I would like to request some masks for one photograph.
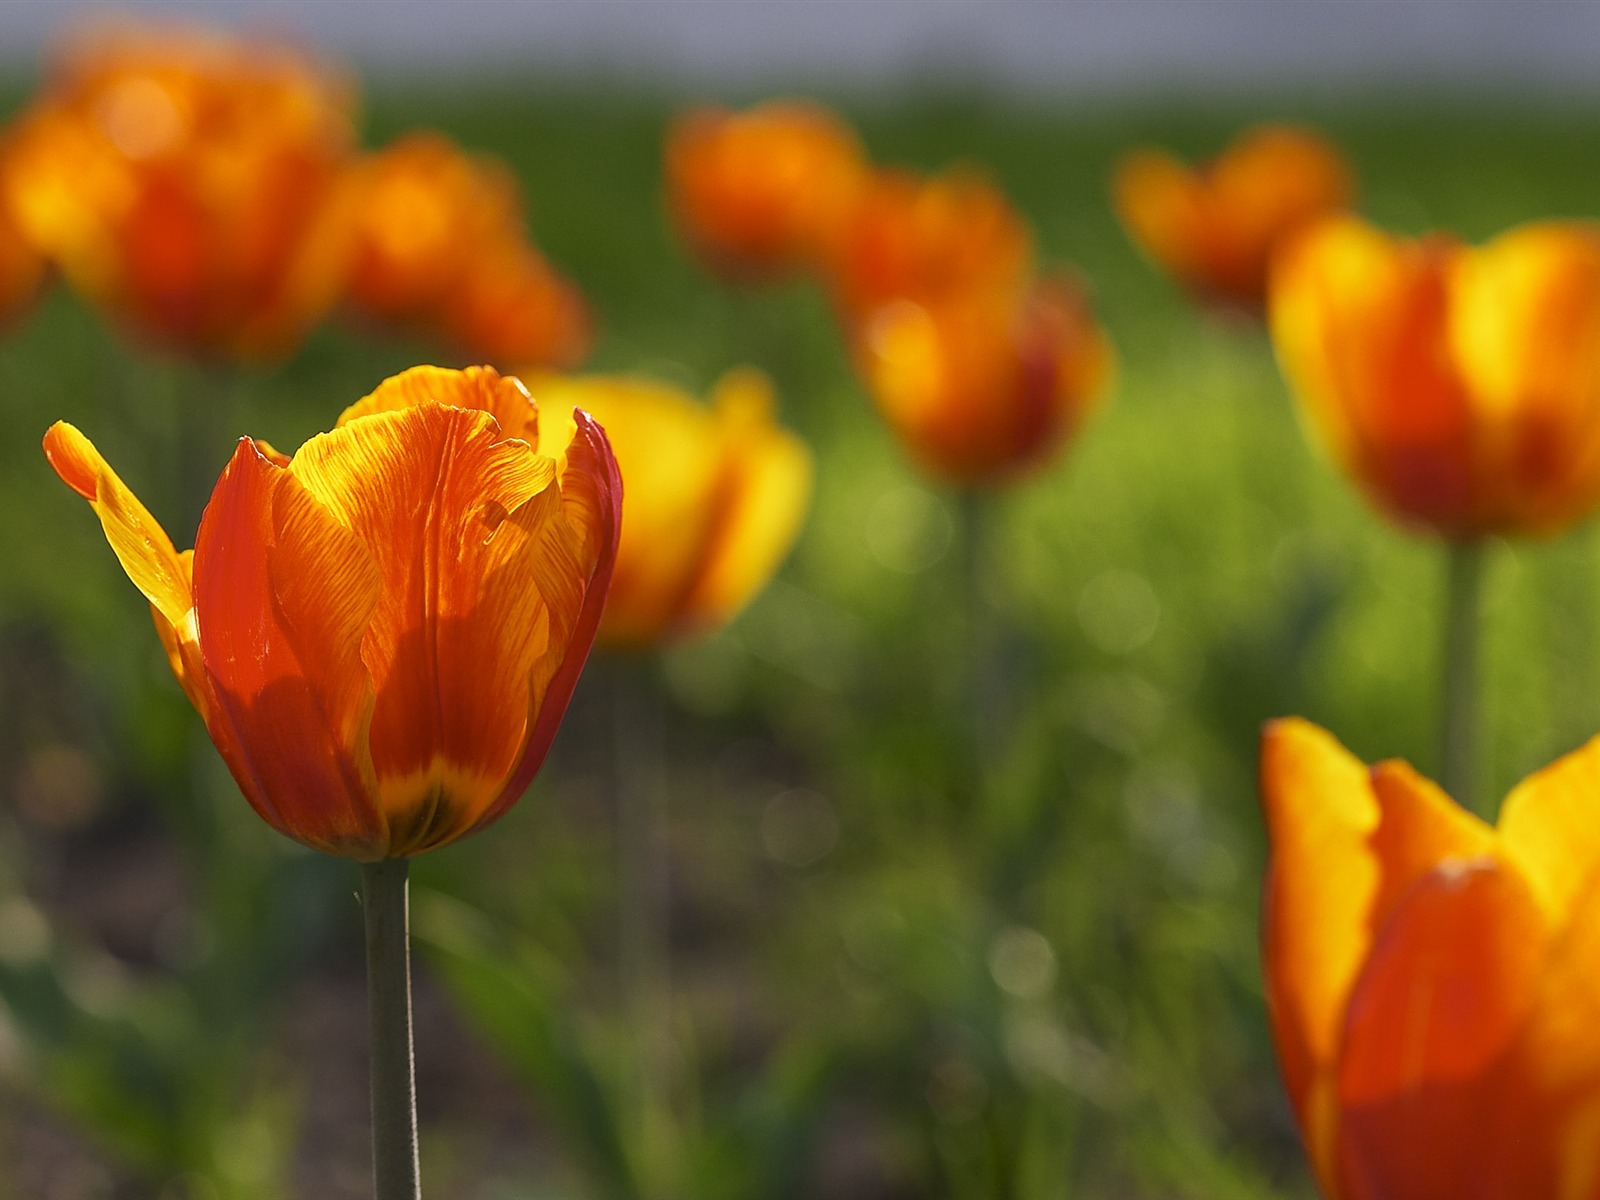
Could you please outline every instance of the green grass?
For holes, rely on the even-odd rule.
[[[707,279],[674,241],[660,206],[659,142],[673,103],[647,93],[540,93],[502,86],[373,94],[368,143],[426,124],[507,159],[525,182],[539,242],[591,297],[603,326],[594,369],[645,369],[701,389],[739,360],[774,373],[787,420],[815,445],[819,486],[808,530],[778,581],[728,631],[649,663],[596,662],[533,794],[493,832],[418,863],[418,923],[428,969],[525,1097],[529,1143],[499,1156],[450,1112],[427,1112],[429,1189],[454,1196],[1205,1197],[1214,1200],[1311,1194],[1268,1044],[1256,955],[1256,906],[1264,849],[1252,778],[1260,722],[1290,712],[1323,721],[1363,757],[1433,762],[1440,547],[1381,523],[1303,440],[1262,333],[1206,317],[1135,256],[1106,209],[1105,180],[1118,152],[1140,140],[1206,154],[1247,121],[1287,115],[1315,121],[1350,151],[1370,215],[1409,232],[1448,226],[1476,239],[1528,218],[1600,212],[1600,111],[1502,102],[1078,102],[1060,107],[960,95],[841,101],[877,161],[933,168],[959,158],[985,163],[1035,225],[1043,257],[1082,268],[1121,358],[1117,393],[1052,470],[971,510],[911,469],[851,378],[823,299],[810,287],[737,294]],[[0,635],[5,653],[2,786],[35,788],[46,751],[75,754],[90,807],[65,831],[23,806],[0,816],[0,893],[32,903],[48,921],[48,953],[0,952],[0,993],[17,1033],[16,1092],[76,1123],[116,1172],[210,1181],[179,1194],[266,1197],[309,1186],[297,1119],[313,1065],[288,1054],[296,997],[354,955],[353,873],[280,844],[208,766],[191,783],[195,723],[169,678],[144,611],[81,502],[53,478],[36,447],[50,420],[76,421],[187,545],[164,446],[193,396],[233,390],[214,456],[243,431],[291,448],[384,376],[434,352],[331,328],[272,372],[229,381],[137,354],[59,292],[0,346]],[[1590,529],[1545,542],[1495,546],[1485,627],[1486,784],[1495,794],[1600,728],[1600,561]],[[656,1006],[674,1104],[666,1150],[639,1132],[634,1038],[619,1008],[612,706],[626,696],[653,716],[670,851],[672,1004]],[[71,916],[69,866],[132,830],[151,841],[201,937],[180,954],[129,955]],[[997,713],[982,790],[971,779],[962,538],[976,536]],[[127,986],[97,999],[73,984],[77,959],[114,967]],[[243,1137],[259,1170],[241,1182],[221,1167]]]

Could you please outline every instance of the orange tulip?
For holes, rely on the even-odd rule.
[[[1308,231],[1285,251],[1274,272],[1269,319],[1280,362],[1307,419],[1335,458],[1381,509],[1451,537],[1558,530],[1586,514],[1600,497],[1600,226],[1552,223],[1523,225],[1476,249],[1442,236],[1411,242],[1396,239],[1353,218],[1332,218]]]
[[[874,174],[842,237],[832,267],[832,292],[846,325],[857,329],[878,309],[898,299],[913,298],[938,304],[950,297],[1021,287],[1030,271],[1032,234],[1005,197],[984,175],[970,168],[960,168],[926,179],[904,171],[886,170]]]
[[[829,110],[805,101],[778,99],[738,113],[711,107],[696,108],[679,118],[668,132],[664,151],[669,206],[685,238],[710,269],[736,279],[779,279],[821,265],[854,203],[866,171],[862,148],[851,129]]]
[[[1401,761],[1366,768],[1324,731],[1298,719],[1269,725],[1262,748],[1261,787],[1272,851],[1265,891],[1263,957],[1270,1014],[1283,1072],[1313,1165],[1329,1200],[1491,1200],[1596,1196],[1600,1183],[1600,839],[1600,739],[1528,778],[1506,798],[1497,827],[1486,825]]]
[[[38,294],[46,273],[45,261],[35,248],[23,237],[3,187],[0,183],[0,330],[4,328],[21,315]],[[0,145],[0,181],[8,168],[5,147]]]
[[[246,437],[221,476],[201,522],[194,551],[181,553],[80,431],[58,422],[45,437],[45,451],[60,477],[92,504],[126,572],[148,599],[173,669],[250,804],[277,830],[319,850],[366,861],[416,855],[477,830],[503,814],[527,787],[551,743],[599,624],[615,555],[622,492],[604,431],[585,413],[575,412],[573,431],[541,432],[537,410],[518,381],[481,367],[459,372],[421,366],[388,380],[290,458]]]
[[[671,385],[639,376],[543,378],[533,384],[545,403],[580,407],[595,414],[608,431],[630,494],[610,597],[600,632],[602,643],[638,649],[684,633],[707,630],[730,620],[766,584],[796,538],[808,507],[812,477],[812,459],[803,441],[774,424],[771,384],[761,372],[744,367],[728,373],[714,388],[710,410]]]
[[[1112,191],[1115,208],[1128,234],[1146,256],[1197,294],[1221,301],[1258,309],[1264,301],[1270,258],[1283,241],[1311,221],[1349,206],[1355,191],[1353,175],[1338,151],[1312,131],[1282,125],[1265,125],[1246,131],[1214,160],[1194,170],[1163,150],[1140,148],[1123,157],[1115,172]]]
[[[345,268],[346,242],[338,182],[353,141],[350,95],[343,82],[282,44],[239,40],[186,28],[109,26],[72,44],[16,128],[7,188],[23,231],[84,295],[145,338],[188,353],[260,357],[286,353],[333,302]]]
[[[446,336],[472,359],[570,366],[581,360],[589,343],[587,312],[575,288],[558,277],[527,240],[519,189],[508,168],[493,158],[470,156],[441,134],[422,132],[409,135],[363,161],[351,174],[354,235],[353,268],[345,299],[358,314],[398,327]]]
[[[898,299],[875,312],[858,341],[859,368],[882,412],[913,456],[929,471],[963,485],[1003,482],[1047,461],[1072,435],[1105,391],[1114,363],[1109,339],[1096,323],[1080,287],[1068,279],[1050,279],[1020,294],[989,289],[935,301]]]

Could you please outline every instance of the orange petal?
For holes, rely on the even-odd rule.
[[[1368,913],[1380,887],[1379,866],[1368,844],[1380,817],[1366,767],[1326,732],[1303,720],[1289,719],[1271,722],[1264,731],[1260,772],[1262,798],[1272,850],[1264,892],[1263,963],[1269,1009],[1286,1085],[1299,1117],[1311,1157],[1326,1185],[1331,1179],[1331,1154],[1335,1120],[1331,1084],[1349,994],[1370,945]]]
[[[1117,165],[1112,182],[1113,201],[1118,216],[1137,247],[1155,263],[1190,286],[1204,285],[1207,273],[1203,204],[1195,174],[1184,164],[1166,151],[1144,148],[1127,153]]]
[[[91,442],[73,425],[58,421],[47,431],[44,441],[45,455],[62,480],[90,502],[99,517],[108,541],[129,577],[171,627],[182,628],[192,604],[188,576],[173,545],[163,529],[103,459]]]
[[[1600,289],[1600,236],[1591,224],[1547,222],[1521,226],[1459,256],[1451,276],[1450,348],[1474,398],[1478,457],[1486,491],[1485,506],[1502,527],[1546,530],[1567,523],[1589,509],[1600,494]]]
[[[1333,456],[1383,509],[1451,534],[1482,532],[1470,403],[1448,352],[1446,275],[1460,248],[1439,239],[1412,244],[1392,239],[1353,217],[1324,219],[1282,251],[1274,264],[1270,301],[1271,328],[1280,363],[1306,417]]]
[[[1380,821],[1370,840],[1371,849],[1381,864],[1380,886],[1369,911],[1368,929],[1375,933],[1383,928],[1395,906],[1423,876],[1446,861],[1471,859],[1490,853],[1495,843],[1492,827],[1459,806],[1436,785],[1402,761],[1388,761],[1372,768],[1372,787],[1380,808]]]
[[[794,542],[808,509],[813,475],[812,456],[803,441],[774,423],[771,383],[763,373],[744,368],[725,375],[713,395],[722,429],[725,478],[721,487],[715,529],[706,546],[698,577],[685,602],[680,620],[683,624],[707,627],[729,621],[770,578]]]
[[[517,766],[497,799],[482,815],[473,828],[479,828],[501,816],[528,787],[544,761],[594,641],[610,589],[620,537],[623,487],[617,464],[604,432],[586,412],[574,413],[576,430],[566,449],[560,477],[562,521],[547,524],[551,542],[558,538],[569,545],[583,586],[582,605],[561,639],[554,637],[529,682],[531,720]]]
[[[432,403],[487,412],[495,417],[504,435],[537,444],[537,411],[527,390],[517,378],[501,375],[492,368],[481,366],[457,370],[428,366],[416,366],[387,379],[371,393],[344,411],[336,423],[336,429],[358,418],[382,412],[392,412]]]
[[[1505,800],[1499,823],[1502,854],[1523,871],[1553,927],[1564,924],[1580,891],[1587,888],[1600,862],[1600,739],[1596,739],[1524,780]]]
[[[309,440],[296,454],[289,471],[365,546],[380,573],[381,595],[360,653],[377,689],[371,736],[372,758],[397,851],[408,853],[444,841],[482,814],[498,795],[520,752],[528,719],[527,668],[582,599],[581,587],[564,575],[540,579],[519,598],[499,585],[505,578],[528,584],[523,552],[548,518],[548,508],[523,508],[555,483],[556,464],[521,440],[505,439],[490,413],[426,402],[351,420],[334,431]]]
[[[1538,905],[1518,871],[1492,857],[1446,864],[1424,876],[1399,904],[1374,947],[1350,1001],[1338,1082],[1341,1112],[1338,1159],[1342,1194],[1352,1200],[1446,1200],[1553,1195],[1547,1160],[1521,1152],[1508,1119],[1522,1098],[1511,1084],[1510,1051],[1531,1010],[1546,961],[1550,935]]]
[[[217,699],[208,727],[243,792],[263,818],[287,835],[325,852],[369,860],[385,856],[388,841],[383,818],[375,806],[376,786],[366,745],[373,693],[359,655],[363,635],[378,603],[378,573],[362,545],[287,471],[275,465],[244,438],[223,475],[203,517],[193,562],[200,651]]]

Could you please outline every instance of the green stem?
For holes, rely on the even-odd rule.
[[[413,1048],[408,930],[408,859],[397,858],[362,864],[371,1041],[371,1083],[375,1200],[420,1200],[420,1185]]]
[[[993,747],[998,692],[995,676],[996,640],[994,634],[995,614],[988,598],[992,565],[988,535],[992,511],[986,495],[969,489],[959,497],[959,534],[962,556],[962,588],[967,649],[966,676],[962,683],[971,788],[970,803],[981,804],[986,785],[987,767]]]
[[[664,779],[663,713],[642,669],[617,671],[613,701],[619,909],[619,967],[622,1010],[629,1029],[631,1051],[630,1112],[638,1193],[647,1200],[673,1192],[673,993],[670,946],[671,891],[668,802]]]
[[[1441,784],[1463,807],[1486,816],[1476,795],[1478,690],[1478,648],[1485,547],[1482,539],[1465,539],[1451,543],[1448,554],[1443,660],[1442,694]]]

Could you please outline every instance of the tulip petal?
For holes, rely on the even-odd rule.
[[[1325,219],[1284,249],[1275,262],[1271,288],[1271,327],[1280,363],[1301,402],[1301,409],[1336,461],[1349,470],[1379,506],[1448,532],[1479,532],[1473,469],[1473,420],[1469,401],[1448,353],[1446,276],[1460,249],[1446,242],[1398,243],[1353,217]]]
[[[537,444],[537,411],[527,390],[517,378],[501,375],[490,367],[470,367],[460,371],[430,366],[416,366],[387,379],[371,393],[344,411],[336,423],[336,429],[363,416],[400,410],[433,403],[488,412],[495,417],[504,435]]]
[[[1600,739],[1596,739],[1524,780],[1505,800],[1499,825],[1504,856],[1521,868],[1553,926],[1564,924],[1579,894],[1588,887],[1600,862]]]
[[[1371,838],[1371,848],[1381,864],[1380,885],[1367,917],[1369,931],[1381,931],[1396,905],[1422,877],[1446,860],[1467,860],[1492,852],[1495,833],[1489,825],[1451,800],[1436,784],[1417,773],[1409,764],[1396,760],[1379,764],[1372,769],[1372,787],[1380,808],[1380,821]]]
[[[617,463],[603,429],[585,412],[574,412],[575,432],[566,449],[561,479],[562,524],[570,535],[580,579],[587,579],[581,606],[562,644],[556,642],[531,682],[533,720],[528,729],[518,765],[495,802],[478,821],[478,828],[500,817],[528,787],[544,761],[594,641],[609,592],[620,537],[623,487]]]
[[[1448,862],[1424,876],[1400,902],[1374,946],[1350,1001],[1338,1080],[1340,1193],[1352,1200],[1419,1200],[1554,1195],[1540,1155],[1522,1153],[1510,1116],[1517,1102],[1510,1051],[1532,1008],[1549,948],[1549,932],[1539,906],[1518,870],[1492,857]]]
[[[364,546],[295,479],[244,439],[224,472],[203,517],[193,560],[200,649],[218,700],[208,727],[243,792],[263,818],[287,835],[325,852],[368,860],[385,857],[387,837],[366,742],[373,701],[371,685],[360,658],[361,639],[378,604],[379,574]]]
[[[414,853],[455,837],[490,807],[517,760],[528,719],[527,664],[545,651],[564,614],[557,606],[579,607],[576,582],[528,576],[525,539],[536,539],[552,510],[528,504],[555,483],[556,464],[521,440],[505,439],[491,413],[426,401],[354,419],[304,444],[289,470],[367,548],[381,579],[380,598],[360,651],[376,689],[370,751],[392,833],[391,853]]]
[[[110,545],[130,579],[169,626],[181,628],[193,603],[186,569],[166,532],[108,465],[90,441],[72,424],[57,421],[47,432],[43,443],[47,458],[61,479],[91,503],[100,519]]]
[[[1365,766],[1326,732],[1298,718],[1272,722],[1264,731],[1261,755],[1261,792],[1272,850],[1264,893],[1263,961],[1269,1010],[1287,1089],[1300,1117],[1310,1155],[1325,1183],[1329,1181],[1335,1116],[1331,1086],[1347,1000],[1370,943],[1368,913],[1380,887],[1379,865],[1368,843],[1379,822],[1379,807]]]
[[[748,369],[728,373],[713,396],[723,428],[725,473],[715,525],[704,551],[704,560],[693,589],[684,602],[681,620],[686,625],[715,625],[737,613],[771,576],[792,545],[807,512],[814,468],[806,443],[772,422],[772,386],[764,374]]]

